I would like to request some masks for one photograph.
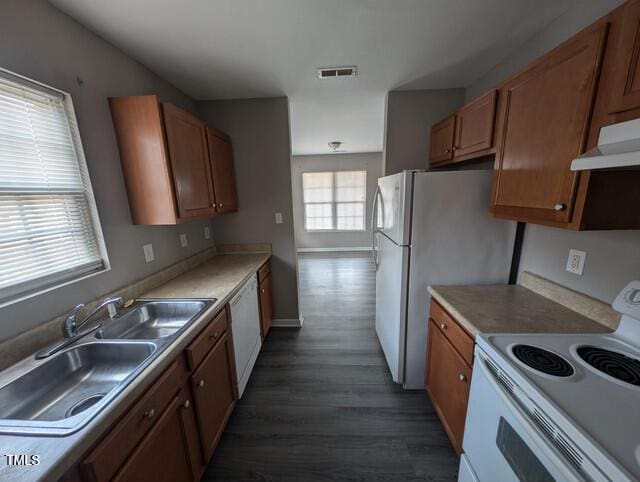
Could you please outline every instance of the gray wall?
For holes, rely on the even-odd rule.
[[[157,93],[164,99],[193,111],[195,104],[175,88],[43,0],[3,0],[0,4],[0,66],[70,93],[74,101],[79,127],[112,268],[109,272],[29,299],[0,309],[0,339],[8,338],[67,311],[77,303],[94,299],[112,290],[135,281],[212,245],[212,240],[204,240],[203,229],[210,221],[192,222],[176,227],[145,227],[132,225],[114,132],[106,97]],[[153,243],[156,260],[146,265],[143,257],[142,244]],[[179,233],[187,233],[189,248],[181,249],[179,243]],[[81,87],[76,81],[76,75],[84,81]]]
[[[430,132],[432,125],[454,112],[465,102],[465,89],[441,89],[435,90],[392,91],[387,94],[385,127],[383,171],[385,175],[393,174],[406,169],[428,169],[428,148],[430,140]]]
[[[371,245],[370,217],[373,198],[377,184],[377,180],[382,174],[382,153],[378,152],[366,153],[317,155],[292,156],[291,166],[295,239],[297,248],[337,248],[366,247]],[[306,232],[304,228],[304,216],[302,186],[302,172],[333,171],[340,170],[367,170],[366,215],[365,232]]]
[[[607,302],[611,302],[619,290],[630,280],[640,278],[640,231],[576,232],[528,224],[524,243],[520,269],[530,271],[589,295]],[[520,47],[467,89],[467,100],[472,99],[568,38],[622,3],[620,0],[592,0],[588,2],[574,2],[572,8]],[[573,248],[588,251],[583,276],[577,276],[565,271],[569,248]]]
[[[239,212],[215,218],[213,223],[216,242],[221,244],[228,243],[271,243],[273,252],[272,267],[274,290],[274,317],[278,319],[298,319],[296,264],[293,224],[291,186],[289,113],[287,98],[252,99],[199,102],[198,108],[201,116],[204,120],[228,133],[233,140],[239,202]],[[283,213],[283,224],[276,225],[273,217],[276,212]]]

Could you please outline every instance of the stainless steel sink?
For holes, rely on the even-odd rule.
[[[71,429],[93,414],[110,400],[127,379],[131,379],[138,369],[156,350],[156,344],[149,342],[133,342],[94,341],[74,346],[59,353],[6,385],[0,389],[0,431],[4,431],[2,426],[21,427],[30,432],[35,431],[42,427],[49,427],[54,431]]]
[[[216,300],[137,300],[129,310],[114,320],[106,321],[96,333],[96,338],[107,339],[153,340],[162,339],[175,335],[197,317],[202,312]]]
[[[52,354],[40,359],[36,356],[28,359],[0,374],[0,433],[16,434],[65,435],[75,432],[84,426],[115,398],[137,376],[195,320],[217,300],[214,299],[147,299],[137,300],[114,319],[104,318],[97,321],[99,328],[94,337],[94,328],[63,343]]]

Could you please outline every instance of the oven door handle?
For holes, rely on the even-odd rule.
[[[525,429],[527,433],[541,450],[548,459],[554,464],[557,469],[561,471],[564,478],[567,482],[571,481],[580,482],[585,480],[573,467],[569,461],[557,455],[558,449],[551,445],[547,438],[541,433],[539,428],[532,423],[531,419],[525,411],[514,402],[497,381],[494,376],[486,365],[484,358],[481,355],[476,357],[477,363],[474,363],[474,370],[479,367],[494,390],[499,396],[510,412]]]

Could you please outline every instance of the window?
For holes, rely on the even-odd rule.
[[[107,261],[90,184],[71,102],[68,95],[0,70],[0,303],[107,268]]]
[[[338,171],[336,172],[308,172],[302,174],[305,230],[310,231],[365,231],[366,175],[366,171]]]

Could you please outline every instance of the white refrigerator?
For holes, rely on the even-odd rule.
[[[442,172],[406,171],[379,179],[371,216],[373,240],[372,251],[376,267],[376,331],[394,381],[407,389],[423,389],[424,385],[429,297],[427,286],[441,284],[492,284],[508,282],[517,223],[490,218],[488,212],[492,179],[492,170],[468,170]]]

